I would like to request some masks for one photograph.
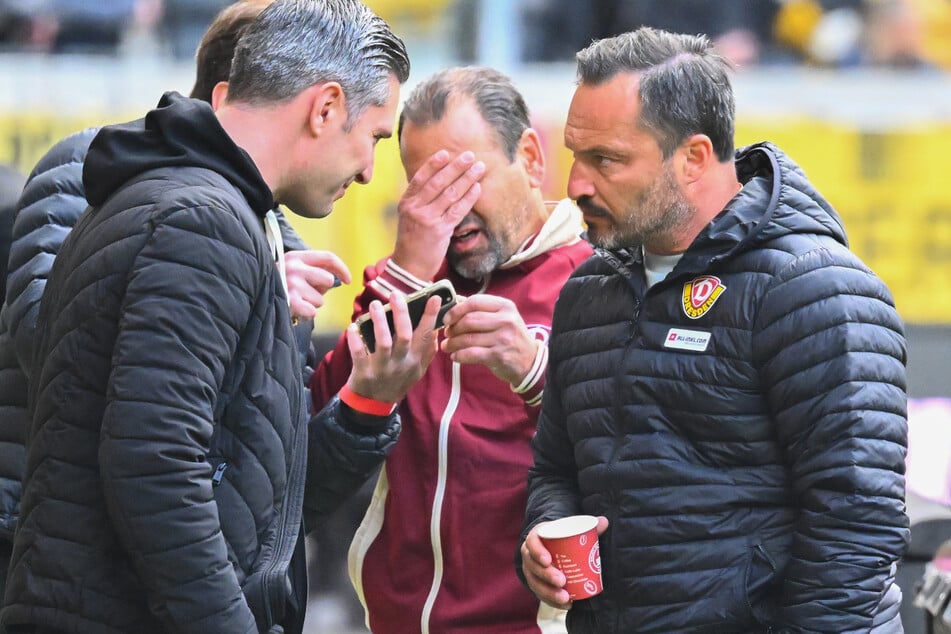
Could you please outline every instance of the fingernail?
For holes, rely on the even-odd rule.
[[[465,151],[460,155],[460,159],[465,163],[472,163],[475,159],[474,153],[471,151]]]
[[[479,161],[474,164],[470,169],[471,172],[476,175],[484,173],[486,168],[483,162]]]

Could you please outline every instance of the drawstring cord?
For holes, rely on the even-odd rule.
[[[273,210],[269,210],[264,218],[264,223],[266,235],[276,264],[288,304],[290,307],[290,300],[286,272],[285,258],[283,240],[277,218]]]

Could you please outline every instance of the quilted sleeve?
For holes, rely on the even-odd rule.
[[[304,507],[306,528],[311,531],[348,499],[376,472],[396,443],[401,429],[399,416],[396,412],[384,418],[352,412],[335,396],[310,422],[308,428],[308,445],[307,482]]]
[[[38,162],[11,212],[12,231],[9,257],[4,257],[4,269],[9,262],[7,293],[0,312],[0,535],[11,541],[18,517],[22,475],[25,462],[24,438],[29,420],[27,407],[28,375],[39,305],[53,261],[67,235],[86,207],[81,178],[82,162],[96,129],[88,129],[60,141]]]
[[[892,568],[903,553],[908,537],[908,521],[904,508],[904,465],[907,442],[905,378],[905,347],[902,324],[889,293],[881,281],[846,251],[818,249],[801,256],[788,265],[763,298],[753,339],[754,351],[791,479],[799,515],[780,597],[780,625],[798,632],[869,632],[873,624],[873,615],[891,583]]]
[[[575,460],[574,447],[566,426],[566,416],[563,404],[564,396],[560,379],[559,357],[549,357],[546,387],[542,397],[541,409],[532,443],[533,461],[528,474],[528,495],[523,529],[515,554],[516,575],[525,583],[519,548],[532,527],[541,522],[581,513],[582,502],[577,480],[578,467]],[[568,280],[555,306],[549,349],[559,349],[562,330],[565,326],[565,313],[574,302],[571,294],[574,281]]]
[[[98,130],[92,127],[65,138],[51,148],[37,164],[26,183],[18,203],[13,230],[13,240],[10,251],[6,302],[3,310],[5,325],[14,345],[18,361],[24,372],[29,372],[32,348],[40,301],[54,260],[68,234],[87,207],[82,182],[83,162],[90,143]]]

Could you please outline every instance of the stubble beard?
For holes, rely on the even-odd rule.
[[[452,251],[448,252],[448,260],[452,269],[463,278],[474,280],[480,280],[498,268],[503,262],[504,253],[501,244],[495,236],[485,232],[489,244],[486,249],[477,253],[458,254]]]
[[[447,258],[451,268],[462,277],[471,280],[481,280],[503,265],[510,259],[518,245],[514,244],[506,244],[505,239],[509,242],[514,242],[520,218],[526,215],[524,212],[521,216],[516,215],[510,216],[508,221],[501,229],[501,233],[490,231],[487,225],[480,217],[477,221],[481,232],[485,238],[487,244],[485,248],[474,252],[460,253],[454,252],[451,248],[447,254]]]
[[[616,220],[605,210],[592,214],[603,217],[612,225],[603,231],[595,226],[588,227],[589,240],[596,246],[610,250],[626,247],[649,245],[659,252],[665,252],[675,244],[677,235],[695,215],[695,210],[685,198],[669,170],[665,169],[662,178],[658,179],[647,191]],[[587,204],[594,209],[599,209],[591,203]]]

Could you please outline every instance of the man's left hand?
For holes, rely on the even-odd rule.
[[[514,303],[509,299],[491,295],[479,294],[464,298],[445,315],[445,338],[441,344],[442,350],[451,356],[452,360],[463,364],[474,363],[485,365],[500,379],[517,386],[530,371],[538,351],[538,343],[528,330]]]

